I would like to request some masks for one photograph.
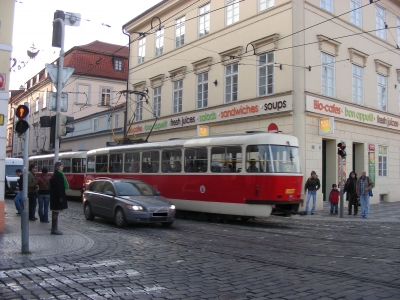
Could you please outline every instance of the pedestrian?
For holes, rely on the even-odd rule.
[[[367,218],[369,217],[370,197],[370,190],[372,194],[372,190],[374,186],[374,182],[367,176],[366,177],[366,172],[364,169],[361,173],[361,177],[359,178],[358,178],[356,187],[357,199],[362,202],[361,203],[361,218]]]
[[[353,170],[349,175],[349,177],[346,182],[344,188],[344,192],[346,192],[346,199],[348,202],[348,215],[352,215],[352,208],[354,205],[354,216],[356,216],[358,212],[358,207],[359,201],[357,201],[356,184],[357,186],[357,175]]]
[[[17,214],[20,216],[24,208],[23,199],[22,200],[23,194],[23,174],[21,169],[16,169],[15,173],[19,178],[17,181],[17,187],[19,191],[15,197],[14,200],[15,206],[17,210]]]
[[[48,175],[48,169],[45,167],[43,167],[41,176],[38,179],[39,190],[38,191],[39,213],[40,222],[45,223],[49,223],[48,216],[49,205],[50,201],[50,197],[49,182],[50,178]]]
[[[68,182],[63,172],[63,164],[60,162],[56,162],[53,175],[50,181],[50,208],[52,211],[52,225],[51,234],[60,235],[64,234],[58,230],[58,219],[59,213],[68,208],[66,193],[66,191],[69,187]]]
[[[320,188],[320,181],[315,171],[312,171],[310,176],[307,180],[304,187],[305,193],[306,193],[308,189],[308,192],[305,210],[305,215],[309,214],[308,213],[308,208],[309,202],[311,197],[313,197],[313,203],[311,211],[311,215],[314,215],[316,206],[316,193]]]
[[[38,193],[38,180],[36,177],[35,173],[37,170],[37,166],[33,164],[30,164],[29,168],[28,177],[28,191],[29,207],[28,205],[29,211],[29,220],[31,221],[35,221],[38,219],[35,217],[36,211]]]
[[[333,214],[337,215],[338,213],[338,205],[340,193],[338,189],[336,184],[332,184],[332,189],[329,196],[329,201],[331,204],[330,212],[331,216]]]

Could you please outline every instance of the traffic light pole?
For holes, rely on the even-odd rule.
[[[54,150],[55,148],[54,157],[54,163],[58,161],[59,153],[60,139],[57,131],[59,127],[60,120],[59,116],[61,111],[61,105],[62,87],[63,89],[62,80],[62,74],[64,62],[64,54],[65,56],[64,48],[64,44],[65,26],[64,21],[60,18],[57,19],[52,22],[60,22],[61,24],[61,45],[60,54],[58,62],[58,69],[57,84],[56,107],[56,122],[55,126],[56,130],[55,135],[55,141]]]
[[[24,134],[24,141],[23,164],[23,195],[22,199],[23,203],[23,210],[21,216],[21,253],[29,253],[29,228],[28,213],[29,209],[28,200],[28,190],[29,156],[29,128]],[[25,119],[29,125],[29,113]],[[29,104],[27,101],[25,104],[29,108]]]
[[[344,189],[343,172],[343,157],[341,157],[340,162],[340,218],[343,218],[344,210]]]

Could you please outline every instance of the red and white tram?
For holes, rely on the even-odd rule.
[[[84,183],[84,179],[86,164],[86,155],[87,151],[78,151],[76,152],[63,152],[59,153],[59,160],[63,163],[64,167],[63,171],[66,177],[69,184],[69,188],[66,192],[67,196],[74,197],[82,197],[82,188]],[[47,154],[43,155],[31,156],[28,163],[37,165],[38,171],[37,176],[40,176],[43,167],[46,167],[51,175],[54,171],[54,154]]]
[[[212,136],[199,138],[181,139],[174,139],[166,141],[119,146],[91,150],[87,152],[86,185],[98,177],[121,178],[132,178],[141,179],[148,183],[175,204],[178,210],[191,211],[246,218],[251,217],[266,217],[272,214],[281,214],[290,215],[291,211],[296,211],[302,201],[302,179],[297,138],[289,135],[253,131],[243,134]]]

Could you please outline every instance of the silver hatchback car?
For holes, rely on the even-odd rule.
[[[132,223],[161,223],[164,227],[168,227],[173,224],[175,217],[175,206],[162,196],[149,185],[141,180],[123,179],[98,178],[91,182],[86,190],[83,194],[83,205],[85,218],[90,221],[97,217],[112,219],[118,227],[124,227]]]

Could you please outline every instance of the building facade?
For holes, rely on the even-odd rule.
[[[134,97],[127,102],[130,133],[141,137],[147,135],[157,115],[156,125],[150,140],[197,136],[197,125],[209,125],[211,134],[241,133],[247,130],[266,130],[271,123],[277,124],[281,132],[299,137],[302,169],[306,179],[312,170],[316,171],[322,181],[322,192],[317,194],[317,207],[322,209],[322,200],[327,200],[331,185],[340,182],[340,161],[337,151],[337,142],[344,141],[347,146],[342,177],[346,178],[353,169],[360,175],[363,169],[376,183],[371,203],[399,200],[400,168],[400,97],[400,54],[397,48],[400,43],[400,1],[371,2],[367,0],[246,0],[218,0],[204,1],[164,0],[122,26],[131,35],[129,83],[136,91],[148,91],[149,102]]]
[[[74,67],[74,72],[63,88],[63,93],[67,96],[62,98],[61,113],[68,116],[74,117],[73,132],[62,138],[60,151],[71,151],[86,150],[105,146],[107,142],[114,141],[114,138],[122,136],[125,113],[125,96],[119,92],[126,89],[126,82],[128,71],[128,47],[95,41],[87,45],[73,47],[65,54],[64,67]],[[29,155],[34,155],[42,153],[51,153],[55,146],[50,144],[50,128],[41,126],[39,117],[55,115],[55,98],[56,88],[45,68],[25,83],[24,91],[15,91],[16,95],[12,95],[9,102],[9,109],[7,151],[7,155],[11,157],[23,156],[23,140],[14,133],[13,125],[15,121],[13,114],[15,107],[28,101],[30,109],[30,144]]]

